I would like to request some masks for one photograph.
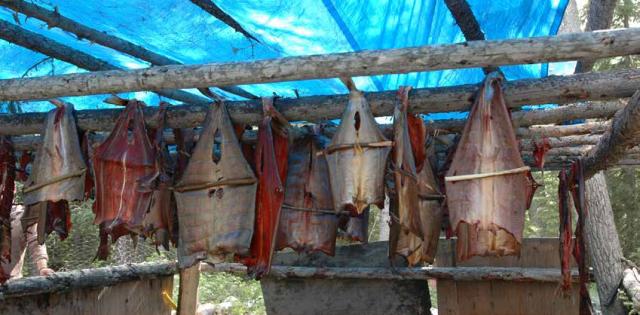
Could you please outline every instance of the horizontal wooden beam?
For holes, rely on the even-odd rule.
[[[504,83],[505,100],[512,107],[534,104],[556,103],[563,104],[583,100],[609,100],[630,97],[640,84],[640,69],[632,69],[606,72],[509,81]],[[463,85],[450,87],[414,89],[410,96],[410,110],[415,113],[432,113],[468,110],[479,85]],[[290,121],[320,121],[339,118],[348,100],[348,95],[331,95],[281,99],[276,99],[276,105],[281,113]],[[556,109],[549,114],[539,114],[531,112],[514,113],[515,118],[519,117],[518,125],[544,124],[560,122],[570,119],[608,117],[614,113],[615,104],[601,105],[594,104],[570,107],[566,110]],[[20,135],[40,133],[46,117],[46,113],[27,113],[15,115],[0,115],[0,135]],[[169,128],[197,127],[203,122],[206,112],[206,104],[169,106],[167,121]],[[78,127],[84,130],[97,131],[111,130],[121,109],[104,109],[77,111]],[[261,103],[257,100],[228,102],[228,108],[234,123],[257,124],[262,118]],[[396,91],[366,93],[367,99],[375,116],[391,116],[396,100]],[[434,124],[441,128],[448,128],[447,124],[461,130],[465,120],[459,120]],[[157,107],[147,107],[144,115],[149,118],[157,111]],[[584,110],[582,106],[590,106],[599,110]],[[551,118],[539,118],[538,115],[551,115]]]
[[[280,279],[291,278],[349,279],[412,280],[443,279],[459,281],[472,281],[495,280],[521,282],[559,282],[561,277],[559,269],[551,268],[518,268],[496,267],[429,267],[399,268],[347,267],[313,267],[283,266],[273,265],[268,276]],[[246,274],[246,267],[236,263],[222,263],[213,265],[207,264],[201,264],[201,272],[225,272],[239,274]],[[572,271],[572,275],[577,281],[577,271]]]
[[[135,91],[173,89],[302,80],[326,78],[375,75],[387,73],[404,73],[445,69],[466,68],[562,61],[590,58],[640,54],[640,28],[625,29],[585,33],[577,33],[548,37],[466,42],[462,43],[385,50],[291,57],[245,62],[219,63],[199,65],[178,65],[153,67],[145,69],[121,71],[109,71],[34,78],[0,80],[0,101],[47,99],[64,96],[117,93]]]
[[[525,138],[557,137],[585,134],[602,134],[610,127],[610,121],[600,121],[598,122],[588,122],[580,124],[564,125],[533,125],[526,128],[518,128],[516,131],[517,136]]]
[[[76,35],[78,39],[85,39],[91,42],[104,46],[140,59],[148,62],[154,65],[167,65],[182,64],[178,60],[172,59],[149,50],[141,46],[101,31],[94,29],[79,23],[60,14],[60,12],[52,11],[29,2],[22,0],[0,0],[0,5],[30,17],[38,19],[46,23],[49,28],[57,27],[65,31]],[[223,90],[247,98],[255,98],[254,95],[238,87],[232,86],[230,87],[219,87]],[[95,69],[98,70],[108,70],[106,69]]]
[[[111,70],[120,69],[120,68],[105,61],[83,52],[57,42],[37,33],[30,31],[0,19],[0,38],[23,47],[74,65],[80,68],[92,71]],[[160,95],[183,102],[189,102],[193,103],[206,102],[207,98],[201,97],[181,90],[159,89],[153,90]]]
[[[174,275],[177,271],[176,264],[172,262],[159,263],[141,263],[90,269],[76,270],[68,272],[57,272],[49,276],[41,276],[29,277],[8,281],[0,287],[0,301],[5,299],[40,294],[48,294],[73,290],[80,290],[88,288],[105,287],[114,285],[123,282],[154,278]]]

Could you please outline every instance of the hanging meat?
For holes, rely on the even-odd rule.
[[[390,233],[390,256],[401,255],[408,260],[409,265],[413,265],[423,262],[433,262],[434,255],[440,228],[440,209],[437,199],[439,195],[436,182],[426,154],[426,129],[421,118],[408,112],[408,94],[411,87],[401,87],[398,93],[398,100],[394,113],[394,145],[392,153],[393,158],[391,163],[393,180],[388,186],[390,198],[390,211],[392,222]]]
[[[169,104],[165,102],[161,102],[155,115],[152,119],[156,127],[148,129],[148,135],[152,142],[155,152],[156,162],[159,172],[158,176],[153,185],[153,191],[150,206],[143,220],[144,231],[144,236],[153,240],[153,244],[157,247],[162,246],[169,251],[169,242],[175,239],[174,222],[174,218],[176,217],[175,204],[172,199],[171,187],[173,183],[173,173],[174,167],[168,149],[164,140],[164,128],[166,120],[166,111]]]
[[[83,157],[73,112],[73,105],[66,103],[56,102],[57,107],[48,113],[47,120],[43,134],[42,144],[37,151],[29,179],[24,188],[24,202],[26,206],[41,202],[49,201],[56,202],[62,200],[82,200],[84,196],[84,187],[85,175],[87,167]]]
[[[324,155],[320,154],[325,148],[329,141],[322,133],[320,126],[307,127],[308,134],[294,142],[289,153],[287,177],[286,181],[284,203],[282,207],[277,236],[276,251],[289,247],[298,252],[308,253],[318,251],[333,256],[335,251],[338,218],[334,212],[329,179],[328,166]]]
[[[179,236],[178,259],[181,268],[189,267],[208,256],[215,262],[224,260],[229,254],[248,255],[254,228],[257,179],[244,157],[225,106],[221,101],[212,104],[205,120],[202,132],[185,170],[173,189],[178,207]]]
[[[149,207],[152,195],[151,182],[158,176],[159,172],[155,157],[155,151],[148,138],[142,110],[144,103],[134,100],[128,100],[124,111],[119,116],[113,130],[106,140],[95,149],[93,157],[93,164],[96,190],[94,208],[95,218],[94,223],[99,224],[101,232],[101,243],[98,253],[98,258],[105,259],[108,254],[108,235],[114,243],[119,237],[130,233],[141,234],[143,230],[142,222]]]
[[[84,200],[85,178],[87,171],[87,166],[84,159],[73,114],[73,105],[59,101],[52,101],[57,107],[48,113],[41,146],[37,150],[29,178],[25,184],[24,193],[25,214],[22,223],[25,227],[38,222],[38,241],[43,244],[47,235],[55,231],[62,241],[68,236],[71,228],[71,216],[68,201]]]
[[[19,167],[16,171],[16,175],[17,175],[16,179],[21,182],[25,182],[27,181],[29,176],[28,177],[27,167],[32,161],[32,159],[31,152],[24,150],[23,152],[22,150],[20,157],[18,161]]]
[[[368,241],[368,234],[369,216],[370,210],[368,206],[360,215],[355,216],[351,216],[347,214],[340,214],[338,223],[339,231],[338,235],[340,238],[350,242],[358,242],[366,244]]]
[[[256,164],[256,174],[258,178],[258,183],[256,201],[256,212],[255,227],[249,256],[239,258],[243,264],[247,265],[249,274],[258,278],[269,272],[275,244],[281,208],[285,198],[284,181],[287,175],[288,131],[288,121],[273,107],[273,98],[262,98],[264,117],[259,127],[255,158]]]
[[[350,93],[348,103],[343,113],[340,124],[328,147],[325,151],[329,168],[334,207],[335,212],[347,211],[351,212],[353,216],[362,214],[369,205],[374,204],[382,209],[384,202],[384,175],[386,160],[390,150],[391,142],[386,139],[380,130],[366,101],[362,92],[353,89]]]
[[[16,161],[13,148],[13,144],[9,138],[5,136],[0,136],[0,263],[8,263],[11,259],[11,218],[10,216],[13,203],[15,183],[16,173]],[[9,275],[4,275],[1,267],[0,269],[0,283],[6,281]]]
[[[410,256],[419,249],[420,241],[422,237],[422,231],[418,206],[418,196],[417,173],[411,145],[407,113],[408,107],[408,94],[411,87],[401,87],[398,92],[398,101],[395,107],[393,116],[394,142],[390,172],[393,178],[393,185],[388,185],[390,200],[391,229],[390,234],[390,255],[393,256],[397,254],[406,257]],[[421,137],[424,146],[424,135],[416,134]]]
[[[501,85],[502,79],[499,73],[492,73],[487,76],[475,100],[445,180],[447,199],[451,224],[457,236],[457,256],[459,260],[465,260],[476,255],[499,255],[519,255],[523,232],[525,211],[528,207],[534,190],[530,169],[524,165],[519,150],[509,112],[504,99]]]

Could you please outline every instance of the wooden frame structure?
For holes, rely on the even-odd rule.
[[[0,80],[0,101],[39,100],[70,96],[138,91],[152,91],[189,104],[170,108],[167,121],[170,128],[198,126],[204,119],[206,99],[177,89],[217,86],[226,91],[248,98],[256,98],[236,85],[245,84],[413,72],[420,71],[482,67],[488,72],[496,70],[499,66],[575,60],[580,60],[578,73],[572,75],[505,82],[504,89],[506,100],[513,107],[546,103],[570,104],[546,111],[515,112],[513,118],[518,135],[523,138],[525,160],[533,148],[532,141],[548,135],[555,151],[550,153],[548,167],[553,168],[578,155],[585,155],[586,176],[590,177],[614,164],[640,164],[640,152],[633,148],[640,143],[640,127],[633,123],[640,117],[640,70],[623,70],[600,73],[580,73],[591,69],[594,60],[599,58],[640,54],[640,28],[593,32],[609,26],[613,10],[611,6],[592,6],[589,11],[588,32],[544,37],[487,41],[465,0],[445,0],[468,42],[455,44],[286,58],[246,62],[185,65],[124,40],[99,32],[60,15],[21,0],[0,0],[1,5],[97,43],[151,63],[154,67],[137,70],[123,70],[94,57],[0,20],[0,38],[92,71],[88,73],[35,78]],[[280,269],[274,265],[273,274],[281,276],[378,277],[390,279],[441,277],[468,280],[493,277],[516,281],[557,281],[558,274],[550,270],[474,270],[426,268],[419,271],[391,273],[387,270],[337,270]],[[468,110],[477,88],[476,84],[441,88],[415,89],[411,96],[412,111],[418,113],[450,112]],[[277,105],[284,116],[291,121],[321,121],[338,118],[347,99],[346,94],[279,100]],[[39,141],[30,135],[40,133],[45,117],[44,113],[0,115],[0,135],[12,135],[18,149],[34,149]],[[120,110],[88,110],[77,112],[78,128],[91,131],[109,131]],[[262,118],[259,101],[255,100],[228,102],[231,119],[240,123],[254,124]],[[396,92],[367,93],[374,115],[382,116],[391,114]],[[232,18],[207,0],[191,1],[252,40],[258,41]],[[461,119],[429,123],[430,128],[442,134],[459,132],[464,123]],[[602,119],[602,121],[569,126],[541,126],[573,119]],[[625,277],[624,286],[637,298],[638,285]],[[236,265],[216,266],[217,270],[236,272],[240,270]],[[10,291],[19,289],[1,288],[0,297]],[[147,107],[147,118],[157,109]],[[442,142],[446,143],[446,136],[440,136]],[[628,102],[614,101],[628,98]],[[244,141],[251,141],[251,134]]]

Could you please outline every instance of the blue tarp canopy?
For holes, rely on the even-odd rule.
[[[465,38],[442,0],[215,0],[216,4],[258,39],[259,43],[250,40],[187,0],[107,0],[97,1],[33,0],[35,4],[51,9],[57,8],[59,13],[82,24],[124,39],[186,64],[256,60],[281,57],[418,46],[462,42]],[[555,35],[560,25],[568,0],[467,0],[487,39],[500,39]],[[479,82],[485,77],[481,69],[465,69],[360,77],[354,79],[358,88],[367,91],[393,90],[402,85],[410,85],[417,88],[447,86]],[[6,8],[0,8],[0,18],[123,68],[132,69],[148,67],[149,63],[84,40],[79,40],[73,35],[56,28],[49,29],[44,22],[18,14]],[[0,79],[66,74],[86,71],[61,61],[48,59],[43,55],[4,41],[0,40]],[[293,96],[296,89],[301,96],[346,93],[345,87],[336,79],[249,85],[240,86],[257,96]],[[552,65],[544,64],[509,66],[501,67],[508,80],[546,77],[550,72],[561,74],[574,72],[572,63],[561,63]],[[101,102],[105,96],[67,97],[79,109],[105,108],[111,106]],[[53,106],[43,102],[20,102],[17,107],[22,111],[47,111]],[[158,102],[158,96],[152,93],[124,93],[123,97],[135,97],[153,105]],[[8,110],[8,104],[3,104],[3,112]],[[240,99],[236,96],[224,94],[228,97]]]

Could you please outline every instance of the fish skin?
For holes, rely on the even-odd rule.
[[[349,96],[349,101],[342,115],[340,124],[330,143],[329,148],[337,146],[354,144],[353,148],[332,151],[325,153],[329,168],[331,185],[335,212],[350,211],[352,216],[361,215],[369,205],[374,204],[380,208],[384,207],[384,176],[387,157],[391,148],[387,146],[373,148],[369,147],[359,147],[357,144],[387,141],[380,129],[362,92],[353,89]]]
[[[334,211],[330,185],[328,168],[325,156],[321,154],[330,140],[322,134],[320,126],[309,127],[309,133],[301,139],[295,140],[289,152],[284,204],[282,208],[276,243],[276,250],[281,250],[288,247],[299,253],[321,252],[334,257],[335,251],[338,217],[333,213],[313,212],[313,210]],[[298,209],[309,209],[304,211]]]
[[[0,262],[11,262],[11,212],[13,204],[15,184],[16,174],[16,160],[12,142],[9,137],[1,136],[0,139]],[[9,279],[9,275],[4,273],[2,268],[0,268],[0,284]]]
[[[458,237],[456,253],[459,261],[468,259],[473,256],[492,256],[519,255],[524,225],[525,213],[533,187],[529,172],[522,172],[514,174],[453,182],[445,182],[450,223]],[[502,78],[498,73],[491,73],[485,80],[475,100],[447,175],[451,176],[487,173],[508,170],[524,167],[509,112],[504,99],[501,86]]]
[[[42,143],[36,153],[29,178],[25,184],[24,189],[28,190],[32,186],[46,183],[49,179],[74,173],[85,170],[81,175],[65,179],[45,186],[41,188],[24,193],[24,202],[26,206],[47,201],[55,202],[63,200],[69,201],[78,200],[83,200],[84,194],[85,177],[87,169],[87,165],[82,154],[78,132],[73,114],[74,110],[73,105],[65,104],[61,107],[56,107],[47,114],[47,121],[43,130]]]
[[[203,129],[186,168],[173,189],[178,208],[179,237],[178,246],[178,261],[180,268],[190,267],[197,262],[208,258],[215,262],[223,261],[230,254],[248,255],[254,230],[255,206],[257,179],[244,157],[224,103],[218,102],[211,105],[204,123]],[[253,184],[234,185],[186,191],[179,191],[190,185],[245,178],[254,179]],[[219,162],[214,162],[212,155],[216,131],[220,131],[221,151]]]
[[[108,254],[108,236],[113,243],[121,236],[129,234],[143,234],[143,219],[149,207],[153,191],[149,185],[151,180],[159,175],[159,171],[155,156],[155,151],[148,137],[142,110],[144,103],[134,100],[129,100],[125,109],[117,119],[114,129],[106,139],[95,149],[92,161],[95,179],[95,200],[93,209],[95,214],[94,224],[100,225],[101,242],[97,257],[104,260]]]

